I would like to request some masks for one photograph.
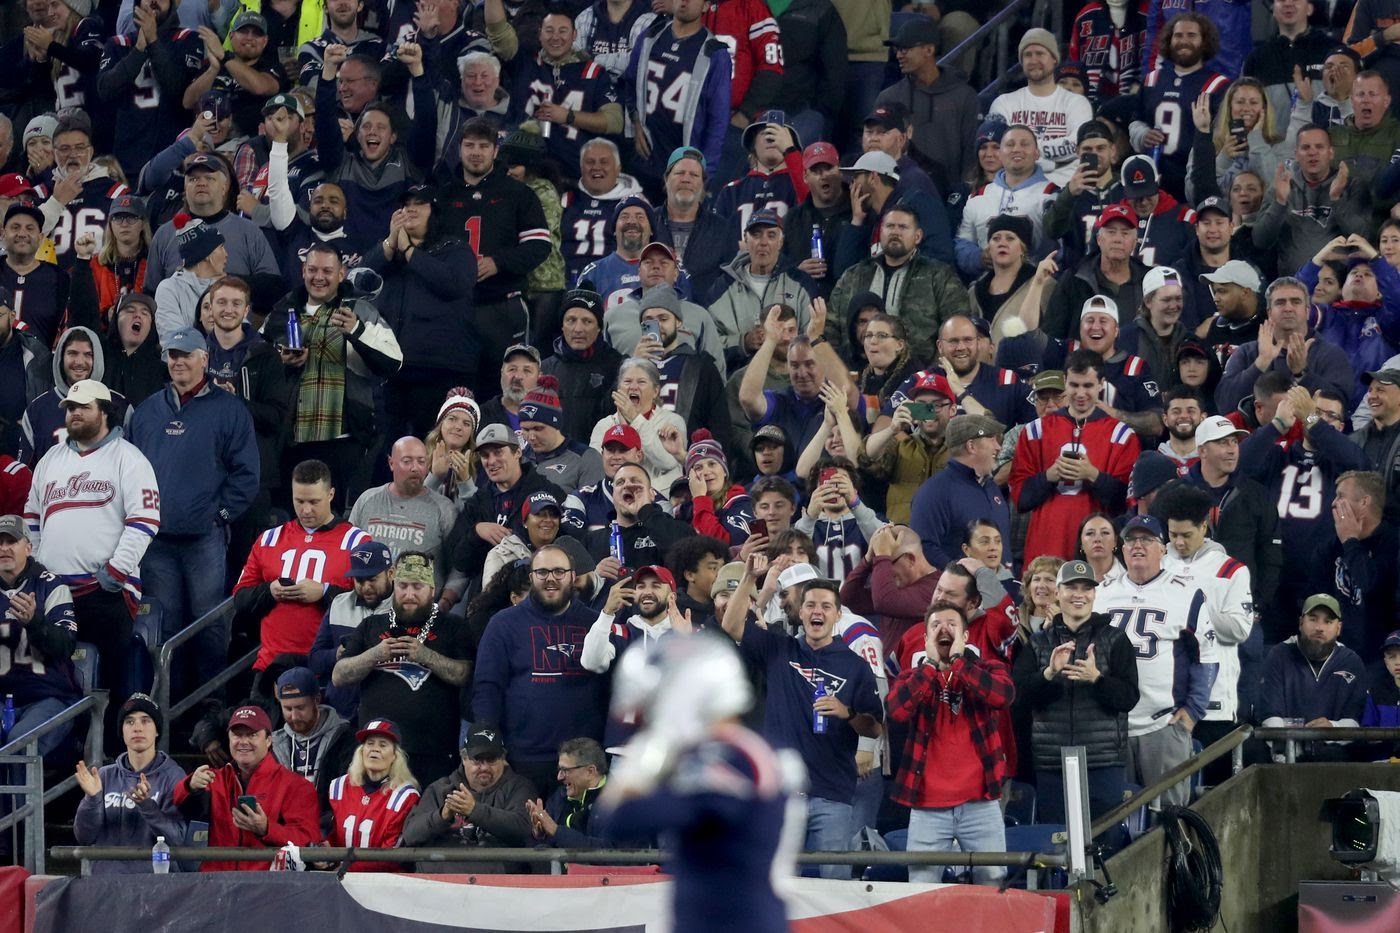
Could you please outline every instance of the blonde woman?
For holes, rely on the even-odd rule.
[[[389,720],[375,719],[356,733],[357,747],[347,773],[330,782],[329,805],[332,815],[332,831],[326,845],[333,847],[374,848],[393,848],[399,846],[404,821],[420,797],[417,781],[411,772],[397,726]],[[412,868],[409,863],[358,861],[351,865],[351,871],[404,871]]]
[[[424,485],[442,493],[460,509],[476,493],[475,481],[478,465],[474,442],[481,416],[479,407],[469,390],[463,387],[451,389],[440,407],[435,425],[425,439],[429,462],[429,472]]]
[[[1057,573],[1064,562],[1061,558],[1051,555],[1044,555],[1034,559],[1027,564],[1022,579],[1022,600],[1020,612],[1020,628],[1019,635],[1023,643],[1028,642],[1031,634],[1037,631],[1052,619],[1059,610],[1057,599]]]
[[[1285,147],[1285,129],[1277,127],[1261,81],[1251,77],[1242,77],[1233,82],[1226,90],[1212,127],[1208,95],[1203,95],[1192,104],[1192,114],[1198,135],[1188,163],[1188,181],[1191,177],[1191,163],[1207,155],[1207,149],[1201,142],[1201,134],[1210,134],[1209,154],[1214,154],[1216,184],[1219,191],[1229,191],[1236,175],[1249,170],[1266,179],[1272,179],[1277,168],[1290,154]],[[1193,202],[1217,192],[1196,190],[1189,182],[1188,195]]]

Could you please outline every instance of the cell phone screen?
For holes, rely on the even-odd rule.
[[[837,471],[835,468],[824,468],[819,475],[819,483],[825,483],[832,479],[836,475]]]
[[[934,409],[932,405],[927,403],[909,403],[908,409],[911,416],[914,420],[919,421],[931,420],[935,415]]]

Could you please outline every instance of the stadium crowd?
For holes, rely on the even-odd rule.
[[[78,841],[144,845],[206,820],[211,846],[630,846],[593,812],[614,756],[639,723],[607,717],[612,671],[622,655],[681,637],[736,643],[760,699],[747,721],[806,764],[807,848],[844,851],[862,827],[907,828],[909,848],[1001,851],[1008,781],[1036,785],[1038,821],[1061,820],[1060,746],[1086,745],[1093,806],[1105,810],[1240,723],[1394,724],[1400,720],[1400,210],[1400,23],[1385,2],[1089,0],[1062,34],[1017,25],[1016,78],[988,74],[972,35],[989,6],[922,0],[535,0],[30,0],[12,13],[0,61],[0,692],[14,696],[17,736],[96,686],[111,691],[106,763],[79,763]],[[253,671],[187,721],[172,722],[150,697],[142,655],[233,595],[233,608],[177,652],[177,698],[258,645]],[[738,756],[695,776],[714,795],[762,792],[772,778]],[[188,774],[156,744],[169,729],[207,762]],[[80,644],[97,657],[95,682],[81,680],[71,658]],[[1345,744],[1317,743],[1316,758],[1368,754]]]

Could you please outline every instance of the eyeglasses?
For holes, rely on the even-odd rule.
[[[896,339],[892,333],[882,332],[867,331],[862,338],[863,341],[881,341],[891,339]]]
[[[531,570],[531,576],[538,580],[542,581],[548,579],[562,580],[573,573],[572,568],[541,568]]]
[[[1331,423],[1340,424],[1345,424],[1345,419],[1343,415],[1329,411],[1319,409],[1315,410],[1320,418]]]
[[[1159,539],[1145,535],[1139,535],[1124,539],[1124,548],[1145,547],[1152,543],[1160,543]]]
[[[560,765],[557,770],[557,774],[567,774],[573,771],[583,769],[591,766],[586,764],[580,764],[582,765],[568,766],[568,767]]]
[[[55,151],[59,156],[63,156],[90,151],[92,147],[88,144],[79,144],[77,145],[68,145],[56,147]]]

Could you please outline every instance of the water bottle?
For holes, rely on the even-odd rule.
[[[17,717],[13,694],[6,694],[2,714],[0,714],[0,742],[8,741],[13,731]]]
[[[1160,165],[1163,150],[1163,146],[1160,142],[1152,148],[1150,152],[1150,157],[1155,165]]]
[[[169,873],[171,855],[169,846],[163,836],[158,836],[151,853],[152,869],[154,874],[164,875]]]
[[[286,325],[286,346],[288,350],[297,351],[302,350],[302,332],[296,310],[292,309],[288,314]]]
[[[810,255],[812,259],[825,261],[824,241],[820,224],[813,224],[812,229],[810,243]]]
[[[622,534],[619,522],[613,521],[611,525],[609,543],[609,548],[611,556],[616,559],[622,568],[626,566],[623,554],[624,547]]]
[[[813,733],[819,735],[825,735],[828,731],[828,717],[814,709],[813,712]],[[819,685],[814,692],[814,703],[828,695],[824,685]]]

